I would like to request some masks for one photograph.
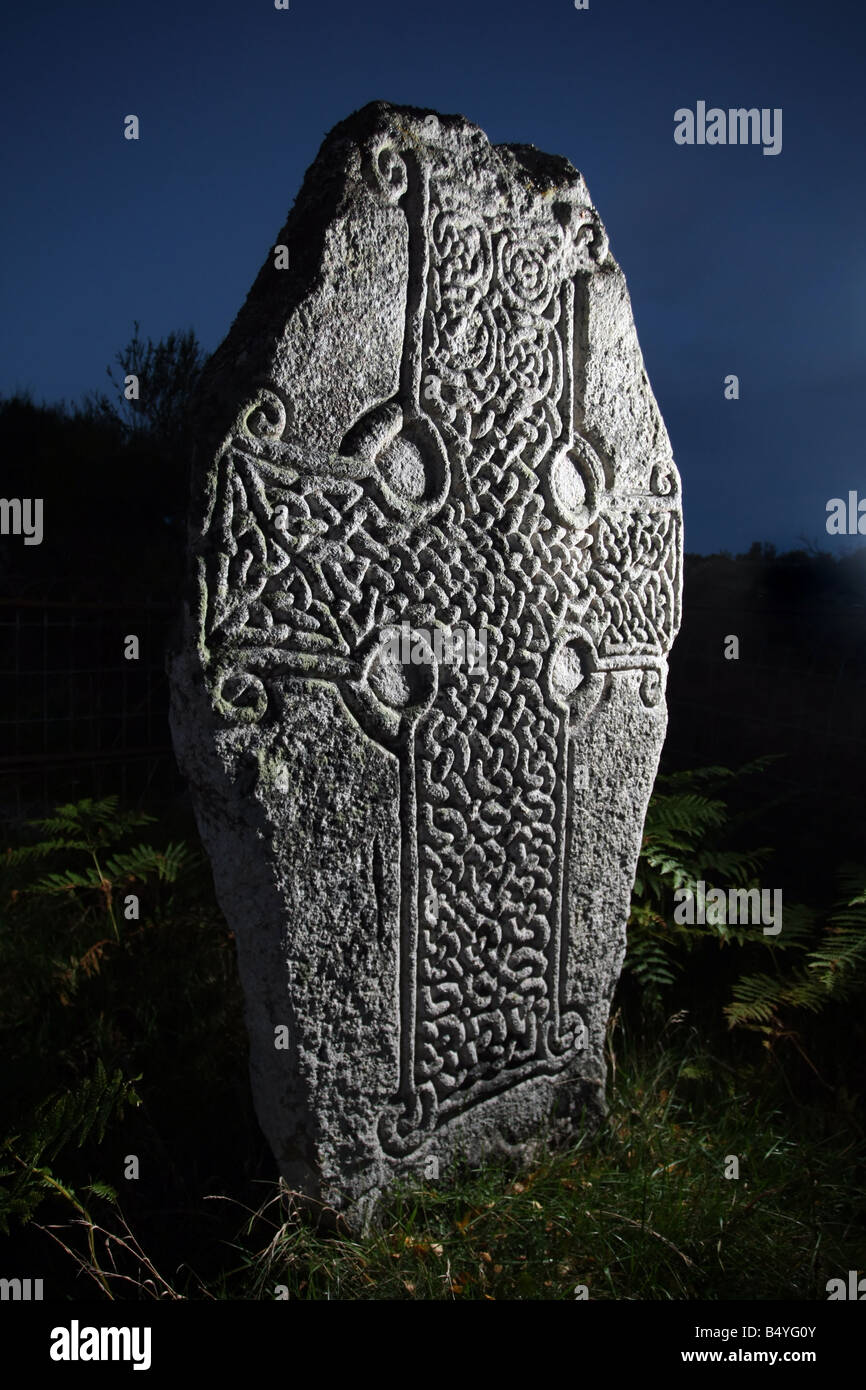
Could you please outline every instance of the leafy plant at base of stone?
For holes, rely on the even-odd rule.
[[[397,1191],[382,1213],[382,1226],[363,1242],[317,1230],[278,1182],[249,1105],[245,1042],[233,947],[187,824],[155,843],[138,843],[154,819],[120,809],[115,799],[62,807],[1,859],[0,986],[4,1035],[0,1209],[12,1248],[27,1250],[26,1267],[48,1272],[52,1291],[101,1298],[573,1299],[582,1284],[593,1298],[821,1298],[827,1277],[865,1261],[851,1234],[864,1217],[864,1196],[853,1176],[863,1155],[863,1134],[850,1081],[858,1024],[832,1003],[861,990],[865,908],[861,876],[847,894],[851,907],[802,915],[800,935],[789,939],[790,907],[779,940],[752,929],[677,928],[670,910],[674,883],[701,878],[748,883],[766,860],[736,847],[745,834],[730,801],[744,775],[706,769],[660,781],[650,811],[633,904],[630,959],[658,943],[670,968],[652,996],[638,970],[626,970],[608,1035],[610,1114],[600,1132],[565,1153],[542,1153],[529,1169],[491,1162]],[[123,1159],[131,1151],[142,1158],[142,1182],[124,1183]],[[132,892],[141,900],[140,921],[125,919],[122,902]],[[725,1160],[740,1157],[740,1181],[724,1181]]]
[[[772,852],[765,848],[745,852],[730,848],[726,841],[732,817],[724,792],[764,772],[772,759],[762,758],[734,772],[720,766],[660,776],[648,810],[629,923],[629,946],[624,968],[640,984],[643,1008],[658,1016],[674,1001],[676,979],[695,952],[701,953],[708,977],[718,970],[711,951],[737,948],[724,1013],[730,1028],[743,1028],[761,1034],[769,1048],[783,1038],[799,1046],[795,1021],[851,997],[866,984],[866,868],[844,867],[837,875],[841,900],[833,911],[820,913],[800,904],[785,906],[782,931],[766,936],[759,926],[738,921],[678,923],[673,910],[675,890],[696,891],[697,884],[751,889],[759,887],[758,870],[766,867]]]
[[[441,1181],[401,1187],[390,1195],[377,1230],[363,1240],[317,1228],[281,1182],[266,1183],[249,1202],[208,1201],[214,1220],[220,1219],[225,1251],[220,1269],[208,1280],[201,1279],[202,1250],[185,1253],[184,1266],[157,1264],[141,1248],[148,1238],[134,1236],[123,1213],[108,1205],[88,1229],[63,1228],[62,1241],[78,1268],[116,1297],[227,1300],[470,1300],[775,1299],[823,1299],[826,1280],[848,1262],[862,1267],[865,1252],[854,1234],[866,1212],[866,1196],[850,1179],[866,1155],[862,1136],[850,1139],[840,1165],[838,1119],[782,1110],[778,1098],[703,1044],[693,1028],[671,1019],[656,1043],[646,1046],[617,1018],[612,1022],[607,1050],[612,1071],[610,1116],[600,1132],[566,1152],[542,1152],[528,1169],[497,1162],[457,1170]],[[740,1158],[740,1180],[724,1180],[728,1155]]]
[[[59,806],[52,816],[29,823],[27,841],[0,855],[0,1012],[7,1065],[0,1090],[3,1141],[0,1147],[0,1230],[31,1218],[48,1195],[78,1203],[77,1186],[110,1196],[123,1174],[123,1153],[107,1155],[103,1142],[124,1131],[123,1121],[142,1104],[136,1089],[145,1059],[163,1069],[183,1087],[188,1059],[197,1072],[201,1051],[183,1044],[202,1030],[184,1011],[217,984],[225,986],[225,1000],[213,1000],[212,1017],[218,1026],[231,1012],[232,941],[223,924],[201,912],[202,859],[176,840],[162,848],[135,842],[138,832],[155,822],[151,814],[119,809],[117,796]],[[223,1029],[217,1051],[238,1041],[238,1026]]]

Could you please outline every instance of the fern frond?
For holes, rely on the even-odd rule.
[[[32,845],[6,848],[0,866],[16,867],[20,865],[39,861],[49,857],[55,853],[72,849],[88,851],[90,847],[85,841],[65,838],[45,841]]]
[[[129,851],[116,854],[105,862],[106,871],[116,880],[129,876],[144,881],[153,876],[163,881],[173,882],[187,866],[190,858],[189,851],[183,843],[171,843],[163,851],[141,844]]]
[[[67,870],[61,873],[52,873],[42,876],[31,888],[23,891],[30,893],[46,893],[67,892],[75,889],[102,888],[107,880],[92,867],[88,867],[80,871]]]
[[[779,981],[765,974],[756,974],[742,978],[735,983],[732,990],[733,1001],[725,1007],[724,1012],[731,1026],[754,1023],[767,1024],[777,1023],[777,1009],[782,1001]]]
[[[119,1069],[108,1075],[102,1061],[98,1058],[93,1072],[73,1091],[53,1095],[40,1104],[20,1132],[5,1139],[0,1147],[0,1152],[14,1161],[0,1170],[0,1229],[7,1233],[11,1218],[27,1221],[49,1191],[60,1191],[77,1204],[74,1192],[55,1178],[48,1166],[62,1150],[73,1144],[80,1149],[87,1140],[102,1143],[109,1121],[121,1117],[126,1106],[141,1104],[132,1079],[125,1078]]]
[[[649,834],[668,834],[674,832],[683,832],[694,835],[709,827],[722,825],[726,818],[725,802],[709,799],[692,791],[674,795],[661,795],[651,802],[648,809],[646,823]]]
[[[76,1090],[48,1098],[37,1107],[29,1142],[40,1158],[52,1161],[63,1148],[74,1143],[79,1149],[92,1134],[98,1144],[104,1139],[105,1129],[112,1112],[121,1111],[126,1103],[140,1104],[131,1081],[126,1080],[119,1069],[108,1075],[101,1059],[97,1059],[93,1074],[80,1083]]]

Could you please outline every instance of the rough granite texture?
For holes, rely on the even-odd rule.
[[[228,336],[208,365],[199,400],[190,543],[192,574],[179,647],[172,658],[172,728],[225,914],[236,936],[246,1000],[256,1110],[288,1184],[363,1227],[395,1177],[442,1173],[457,1154],[530,1153],[540,1137],[561,1142],[595,1121],[604,1108],[603,1035],[626,944],[626,921],[645,812],[666,728],[666,656],[679,625],[682,539],[679,480],[636,337],[625,283],[581,175],[565,160],[526,146],[494,146],[465,118],[371,103],[328,135],[276,244],[289,247],[288,270],[270,254]],[[486,639],[486,669],[431,658],[436,627]],[[390,637],[404,623],[415,660],[404,664]]]

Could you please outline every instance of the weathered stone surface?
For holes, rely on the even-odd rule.
[[[681,495],[667,435],[646,377],[625,286],[582,178],[567,161],[526,146],[494,147],[465,119],[375,103],[340,124],[326,140],[277,243],[289,247],[289,270],[272,253],[207,373],[200,404],[192,525],[194,582],[172,671],[174,744],[191,785],[222,908],[235,932],[247,1006],[257,1113],[288,1182],[362,1222],[394,1176],[441,1172],[455,1155],[528,1150],[539,1137],[564,1138],[604,1109],[603,1033],[625,946],[625,926],[643,819],[665,730],[666,656],[680,621]],[[430,659],[436,627],[474,633],[487,664]],[[391,640],[401,623],[414,635],[409,649]]]

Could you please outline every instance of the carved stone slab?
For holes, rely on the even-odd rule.
[[[224,911],[236,935],[246,999],[256,1108],[287,1182],[364,1223],[389,1180],[410,1173],[436,1175],[455,1155],[528,1150],[541,1134],[562,1139],[604,1109],[603,1033],[625,946],[625,925],[644,815],[665,731],[666,656],[680,621],[681,494],[666,432],[646,377],[623,279],[581,176],[567,161],[526,146],[494,147],[465,119],[374,103],[330,133],[240,315],[210,364],[200,401],[191,538],[194,578],[173,673],[173,731]]]

